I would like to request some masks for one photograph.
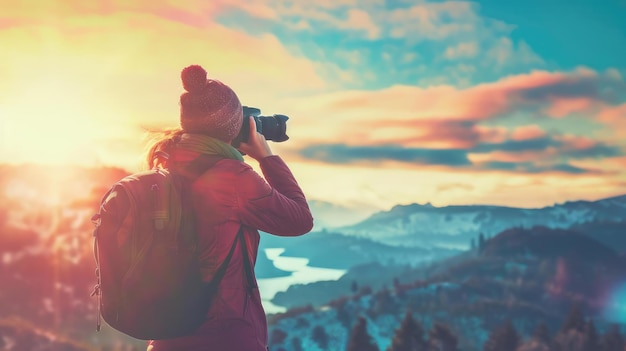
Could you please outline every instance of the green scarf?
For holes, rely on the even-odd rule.
[[[240,152],[231,145],[215,138],[200,134],[183,133],[180,140],[177,144],[177,147],[192,151],[198,152],[202,154],[217,155],[232,159],[243,161],[243,158]]]

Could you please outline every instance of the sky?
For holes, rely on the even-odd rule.
[[[0,163],[33,163],[120,166],[131,172],[141,170],[146,143],[146,131],[179,126],[180,70],[191,64],[203,65],[210,77],[226,83],[236,91],[243,104],[260,108],[263,115],[288,114],[288,141],[270,145],[288,163],[308,198],[358,209],[386,210],[397,204],[430,203],[434,205],[487,204],[526,207],[541,207],[577,199],[593,200],[626,193],[626,20],[626,0],[486,0],[480,1],[290,0],[117,0],[99,1],[77,0],[0,0]]]

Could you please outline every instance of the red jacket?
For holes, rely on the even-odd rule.
[[[245,163],[230,159],[219,160],[193,183],[194,204],[204,278],[208,281],[226,257],[239,229],[240,225],[244,225],[244,235],[252,265],[256,260],[260,237],[258,230],[281,236],[297,236],[309,232],[313,225],[313,220],[304,195],[288,167],[279,156],[270,156],[261,160],[260,164],[265,180]],[[149,343],[148,350],[155,351],[173,350],[182,351],[265,351],[267,347],[267,322],[258,289],[248,290],[241,248],[237,245],[217,294],[213,300],[205,322],[194,335],[173,339],[153,341]]]

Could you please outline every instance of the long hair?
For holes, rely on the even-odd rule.
[[[168,156],[172,154],[175,146],[178,142],[184,132],[181,128],[172,128],[160,131],[151,131],[150,133],[154,135],[151,142],[151,146],[149,146],[146,157],[146,163],[149,170],[156,167],[167,168],[168,166]]]

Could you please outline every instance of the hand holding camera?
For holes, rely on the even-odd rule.
[[[283,142],[289,139],[286,133],[286,121],[290,118],[284,115],[259,116],[260,112],[258,108],[243,106],[243,116],[244,120],[240,132],[231,144],[246,156],[246,154],[259,161],[265,157],[273,155],[267,141]]]
[[[247,122],[244,119],[244,125],[249,124],[249,134],[247,142],[240,142],[238,149],[245,154],[249,155],[249,156],[258,161],[265,157],[273,155],[271,150],[264,135],[263,135],[257,131],[256,122],[253,116],[250,116]]]

